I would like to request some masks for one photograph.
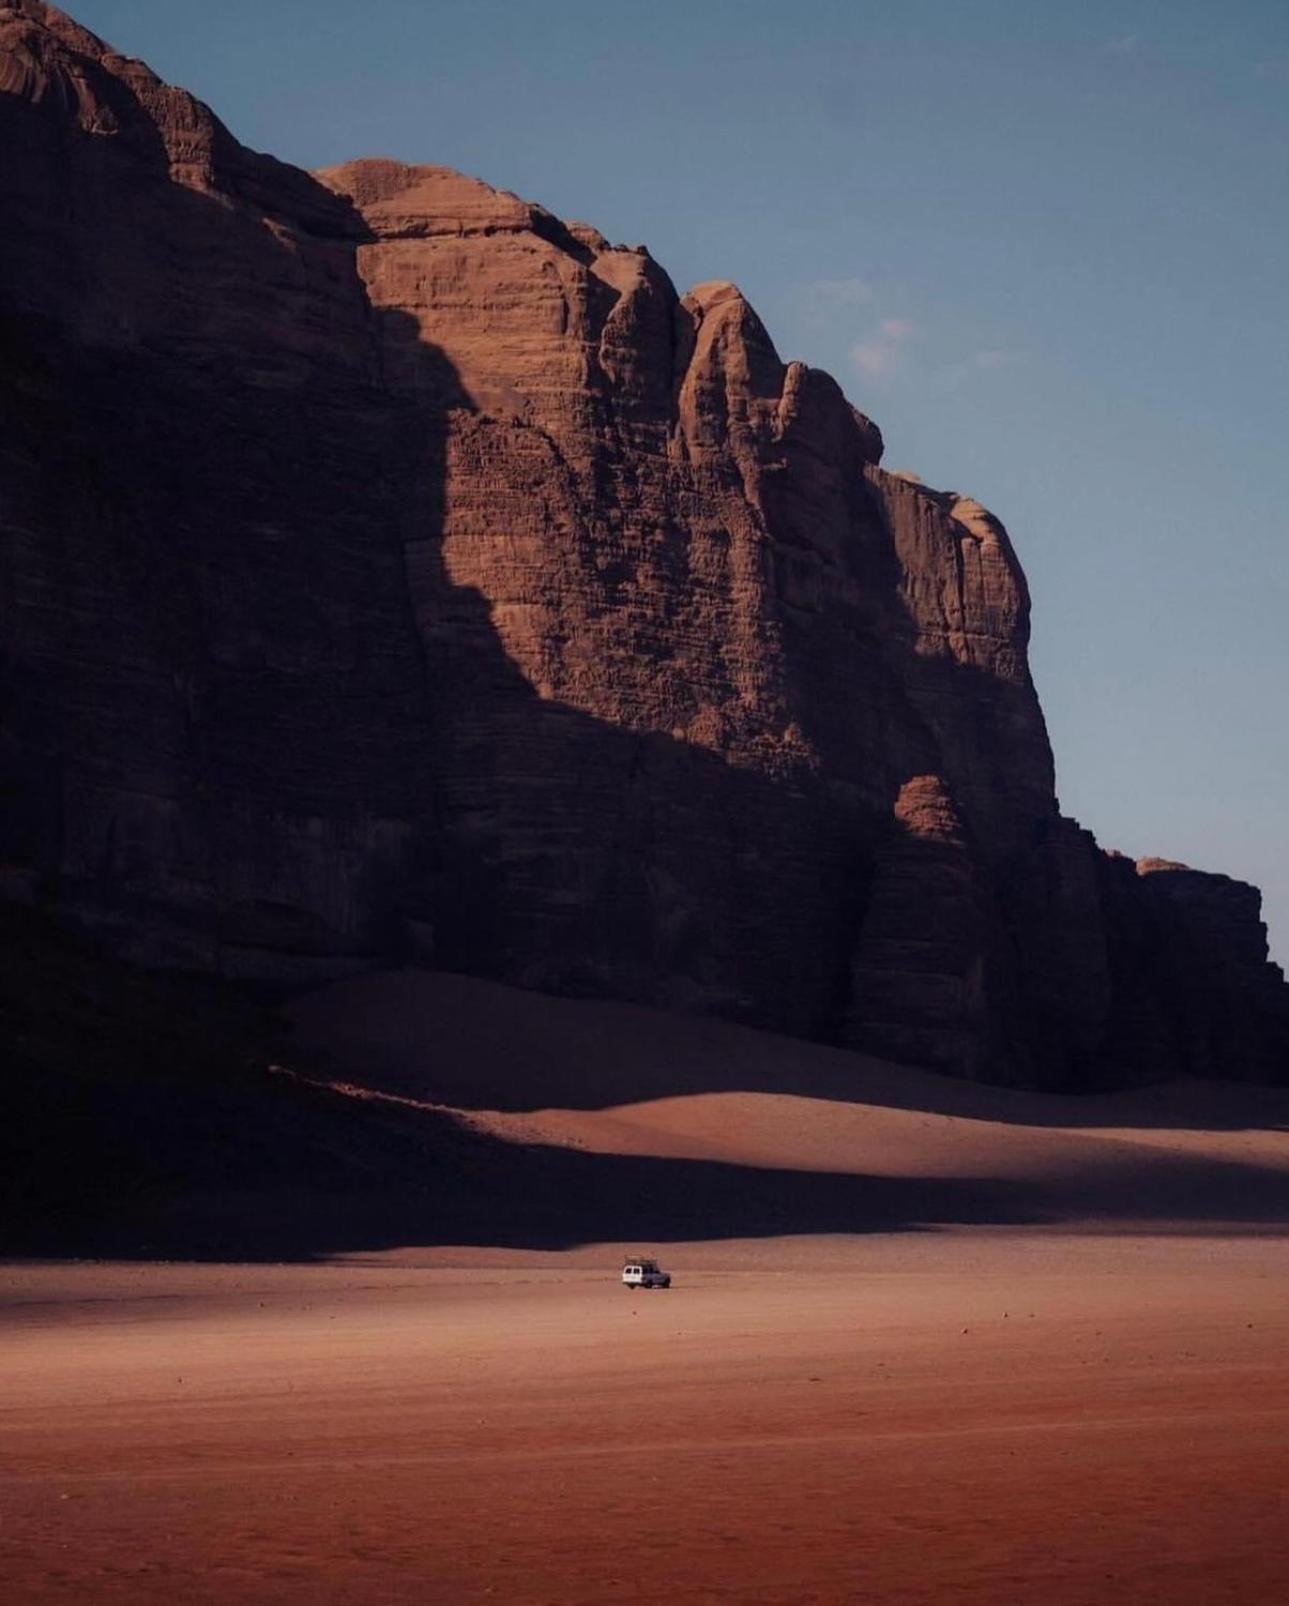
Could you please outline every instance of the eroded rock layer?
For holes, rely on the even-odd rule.
[[[52,903],[135,959],[294,983],[400,957],[549,988],[650,999],[861,1046],[967,1075],[1064,1087],[1173,1070],[1270,1078],[1285,1067],[1285,986],[1267,957],[1256,891],[1198,873],[1127,867],[1058,813],[1047,737],[1027,666],[1029,596],[1006,531],[980,504],[883,471],[881,435],[824,373],[785,362],[735,286],[711,282],[681,296],[644,248],[611,247],[596,231],[442,168],[364,161],[310,176],[242,149],[207,109],[35,0],[0,7],[0,518],[4,532],[4,871],[11,895]]]

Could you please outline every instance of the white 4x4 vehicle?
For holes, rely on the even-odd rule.
[[[656,1261],[647,1259],[638,1259],[624,1263],[622,1275],[622,1283],[628,1287],[648,1289],[668,1289],[671,1285],[671,1275],[660,1269]]]

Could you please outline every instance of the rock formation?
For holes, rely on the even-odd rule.
[[[1251,888],[1196,872],[1127,865],[1058,813],[1047,734],[1027,666],[1029,595],[1006,531],[980,504],[883,471],[881,435],[824,373],[784,361],[734,285],[711,282],[680,296],[650,255],[449,170],[367,160],[311,176],[243,149],[206,108],[36,0],[0,5],[0,522],[4,535],[4,878],[8,895],[56,908],[127,957],[291,985],[402,959],[495,976],[556,992],[613,994],[704,1010],[994,1080],[1068,1088],[1175,1071],[1267,1078],[1285,1073],[1289,1015]]]

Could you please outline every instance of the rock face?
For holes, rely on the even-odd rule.
[[[709,283],[680,296],[650,255],[447,169],[364,161],[310,176],[242,149],[207,109],[35,0],[0,7],[0,524],[4,528],[4,872],[11,895],[53,903],[131,958],[292,983],[403,957],[567,992],[603,993],[697,1008],[995,1080],[1068,1087],[1177,1070],[1265,1078],[1283,1073],[1289,1036],[1283,980],[1268,963],[1256,892],[1219,877],[1127,866],[1058,814],[1047,735],[1027,667],[1029,596],[1006,531],[979,504],[883,471],[881,435],[824,373],[784,361],[734,285]]]
[[[0,8],[0,341],[0,515],[4,528],[6,874],[38,885],[126,954],[168,964],[307,977],[372,953],[394,918],[422,807],[426,695],[418,645],[410,625],[398,521],[404,451],[387,426],[371,310],[353,261],[363,225],[350,208],[303,174],[242,150],[206,109],[40,5]]]

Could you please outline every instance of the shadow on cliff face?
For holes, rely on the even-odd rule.
[[[284,236],[214,198],[170,182],[166,148],[128,85],[98,74],[122,138],[51,140],[52,108],[0,102],[10,161],[0,172],[18,223],[0,264],[7,368],[0,399],[11,533],[5,576],[28,627],[4,665],[3,846],[7,881],[148,963],[205,969],[289,987],[412,955],[557,991],[687,1003],[813,1035],[834,1034],[843,1015],[847,943],[863,897],[864,853],[849,809],[806,778],[768,779],[656,731],[632,731],[541,698],[505,654],[484,597],[445,573],[442,545],[451,420],[473,411],[453,369],[403,313],[370,309],[353,259],[366,227],[346,201],[294,173]],[[337,307],[277,307],[314,249],[325,252]],[[81,191],[103,237],[65,241],[66,217],[40,197]],[[214,175],[261,205],[273,174],[237,166],[220,143]],[[372,350],[344,367],[328,344],[328,310],[342,323],[361,302],[351,336]],[[85,244],[76,282],[65,285],[55,259]],[[105,199],[128,188],[137,203],[127,228]],[[156,266],[158,240],[174,244],[173,261]],[[18,247],[44,240],[49,261]]]
[[[375,335],[353,254],[366,229],[352,209],[305,175],[242,151],[221,129],[213,137],[210,168],[230,199],[176,184],[157,128],[129,85],[89,65],[71,88],[102,100],[111,137],[68,126],[67,97],[0,97],[0,192],[7,218],[0,258],[0,331],[7,360],[0,386],[5,591],[22,623],[5,645],[0,817],[6,885],[105,935],[117,950],[159,965],[258,975],[324,976],[405,947],[426,879],[416,821],[426,793],[425,682],[409,614],[397,522],[401,451],[375,369]],[[200,156],[201,108],[185,133]]]
[[[912,614],[901,604],[895,552],[870,549],[885,518],[865,484],[855,489],[856,574],[872,594],[865,629],[890,638],[864,658],[870,677],[848,691],[900,734],[891,754],[874,745],[872,772],[859,784],[851,757],[833,773],[800,762],[770,769],[649,726],[595,715],[545,694],[508,654],[493,609],[541,611],[531,594],[488,596],[453,576],[445,538],[457,452],[474,451],[473,472],[498,472],[498,504],[466,524],[481,547],[504,550],[515,489],[501,467],[539,438],[564,471],[557,446],[537,427],[477,410],[448,358],[400,310],[379,310],[388,384],[407,404],[411,446],[402,526],[412,615],[424,655],[434,760],[433,962],[441,968],[497,978],[565,996],[614,997],[701,1011],[818,1041],[859,1043],[908,1061],[995,1083],[1087,1091],[1190,1073],[1225,1074],[1220,1045],[1239,1024],[1237,1008],[1206,1022],[1208,1057],[1192,1055],[1170,1012],[1180,988],[1156,955],[1177,937],[1147,915],[1145,900],[1087,834],[1057,814],[1045,736],[1027,675],[1011,681],[948,654],[923,654]],[[891,815],[896,796],[911,776],[939,772],[961,793],[963,916],[948,909],[942,852]],[[857,1007],[862,938],[873,938],[875,877],[902,855],[906,872],[895,888],[905,906],[877,937],[866,979],[891,989],[874,1007],[894,1029],[879,1034]],[[785,660],[819,696],[817,641]],[[601,554],[589,520],[584,559],[625,566],[608,537]],[[776,526],[758,558],[772,568],[784,555]],[[811,721],[810,696],[797,686],[787,705]],[[610,616],[620,602],[609,585],[591,603]],[[1034,780],[1011,775],[1035,742]],[[990,841],[990,791],[998,793],[999,841]],[[574,591],[578,577],[559,570],[550,585]],[[458,520],[450,548],[458,554],[470,544]],[[955,920],[960,929],[952,942],[937,928]]]
[[[1013,723],[986,675],[951,661],[919,660],[859,468],[846,505],[863,537],[830,554],[874,601],[862,622],[783,606],[791,705],[826,755],[825,775],[785,759],[774,774],[630,718],[601,719],[542,695],[508,658],[485,597],[449,574],[442,549],[455,427],[467,419],[478,471],[538,507],[540,486],[499,468],[510,445],[561,472],[556,444],[519,420],[509,442],[406,313],[372,309],[354,259],[371,234],[351,204],[308,176],[246,151],[190,104],[184,161],[208,159],[211,194],[175,181],[156,118],[176,108],[86,58],[54,94],[0,96],[0,192],[11,222],[0,251],[10,361],[0,391],[10,541],[4,579],[26,622],[4,674],[3,800],[5,873],[141,959],[293,985],[408,957],[566,994],[615,996],[693,1008],[829,1042],[847,1035],[851,963],[893,797],[908,776],[943,767],[949,752],[967,794],[987,793]],[[1009,1016],[1038,1052],[1027,1063],[1003,1033],[988,1073],[1058,1083],[1087,1071],[1087,1022],[1105,1009],[1103,979],[1078,961],[1097,950],[1095,887],[1053,907],[1049,889],[1074,882],[1028,864],[993,936],[983,1018]],[[784,537],[757,552],[772,590],[827,593],[809,526],[829,494],[811,481],[809,441],[767,494]],[[973,772],[973,744],[992,719],[998,750]],[[863,685],[838,685],[837,662],[851,665],[862,635]],[[1018,965],[1037,1004],[1027,1015],[1012,997]],[[506,535],[503,497],[477,536]],[[621,553],[588,551],[587,562],[626,573]],[[877,637],[885,630],[905,667],[893,674]],[[621,589],[606,581],[595,605],[611,614]],[[880,737],[900,731],[898,758]]]
[[[449,445],[455,429],[501,454],[504,428],[536,438],[540,431],[479,413],[447,356],[422,339],[414,318],[389,308],[378,312],[387,383],[402,406],[395,423],[405,446],[400,522],[412,613],[423,656],[432,762],[427,794],[435,852],[429,891],[435,965],[570,996],[619,997],[711,1011],[809,1036],[837,1036],[844,1016],[849,946],[864,900],[869,852],[864,809],[807,773],[769,775],[731,763],[722,754],[653,729],[614,723],[540,694],[506,652],[487,597],[450,574],[444,547],[445,504],[452,494]],[[505,539],[504,508],[480,540]]]

